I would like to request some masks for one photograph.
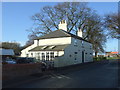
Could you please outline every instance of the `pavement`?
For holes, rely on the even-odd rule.
[[[90,63],[87,63],[79,65],[72,66],[68,67],[60,68],[53,70],[47,71],[43,73],[37,73],[33,75],[28,76],[14,79],[3,83],[3,88],[119,88],[120,84],[119,83],[120,79],[118,77],[120,73],[119,72],[118,66],[120,66],[120,64],[119,60],[104,60],[102,61]]]

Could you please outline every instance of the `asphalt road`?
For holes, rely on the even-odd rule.
[[[101,61],[103,62],[92,63],[80,66],[81,67],[73,68],[75,67],[68,69],[70,70],[65,69],[60,71],[56,73],[57,72],[54,72],[47,76],[50,76],[45,78],[44,79],[40,77],[39,79],[39,77],[35,78],[37,76],[33,76],[33,79],[28,82],[24,82],[21,84],[17,84],[10,87],[17,88],[116,88],[120,87],[118,85],[118,61],[116,60],[111,60],[109,61]]]

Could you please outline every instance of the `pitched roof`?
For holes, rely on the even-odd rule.
[[[118,52],[111,52],[111,54],[118,54]]]
[[[28,51],[61,51],[61,50],[64,50],[69,44],[65,44],[65,45],[54,45],[54,46],[53,45],[46,46],[46,47],[45,46],[38,46]],[[52,46],[53,48],[51,48]],[[45,47],[45,48],[44,47]]]
[[[114,54],[118,54],[118,52],[107,52],[105,53]]]
[[[70,33],[64,30],[60,29],[57,30],[52,32],[50,32],[50,33],[36,39],[45,39],[52,38],[65,37],[72,37],[85,41],[90,43],[90,42],[80,37]]]
[[[61,29],[54,31],[50,32],[50,33],[36,39],[44,39],[51,38],[64,37],[69,37],[71,36],[62,30]]]

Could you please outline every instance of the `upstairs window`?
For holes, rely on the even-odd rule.
[[[74,39],[74,46],[77,46],[77,41],[78,40]]]
[[[73,52],[76,54],[77,54],[77,52]]]
[[[82,41],[81,42],[83,47],[84,42]]]
[[[90,44],[90,49],[92,49],[92,46]]]

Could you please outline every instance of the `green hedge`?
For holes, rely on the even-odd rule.
[[[93,60],[95,61],[106,60],[108,58],[104,57],[94,57]]]
[[[108,60],[113,59],[120,59],[120,57],[107,57],[107,59],[110,59]]]

